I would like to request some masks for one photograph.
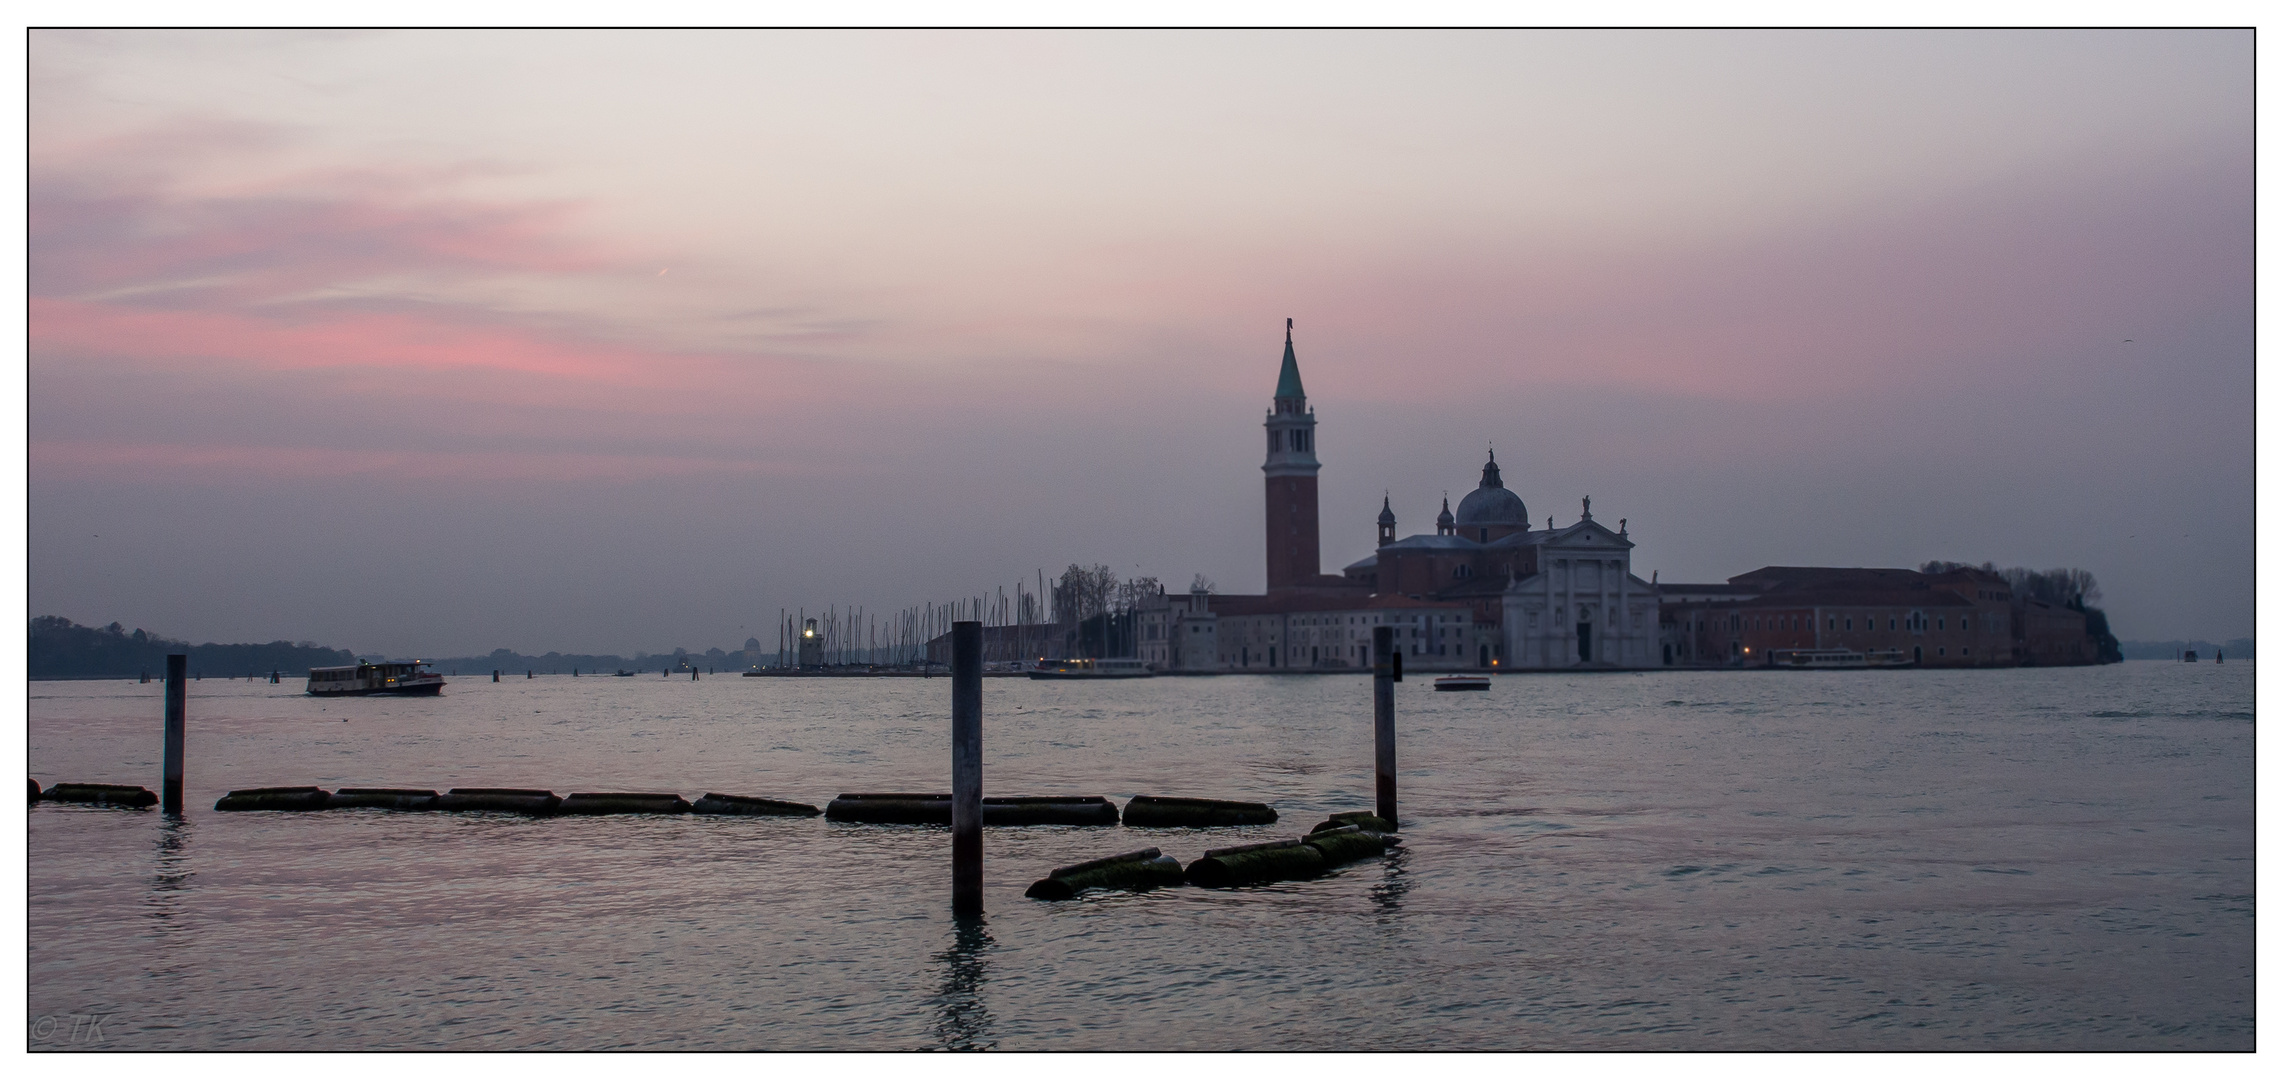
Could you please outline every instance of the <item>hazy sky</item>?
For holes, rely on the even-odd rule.
[[[1262,586],[1261,432],[1288,316],[1318,421],[1326,571],[1368,554],[1383,490],[1410,534],[1475,482],[1487,443],[1536,519],[1628,518],[1640,574],[1713,581],[1767,564],[1910,565],[1934,557],[2093,570],[2120,638],[2223,637],[2253,633],[2253,44],[2250,32],[39,32],[30,35],[30,609],[219,642],[292,638],[396,655],[727,647],[770,633],[779,607],[899,606],[979,593],[1078,561],[1247,592]]]

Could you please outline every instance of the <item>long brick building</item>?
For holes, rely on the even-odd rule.
[[[2090,664],[2098,661],[2082,611],[2015,595],[2003,576],[1970,567],[1934,575],[1906,569],[1769,566],[1714,584],[1661,583],[1660,650],[1664,664],[1676,666],[1770,666],[1784,663],[1797,650],[1847,650],[1930,667],[1969,667]]]

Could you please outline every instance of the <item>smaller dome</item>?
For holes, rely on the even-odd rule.
[[[1457,525],[1464,527],[1491,526],[1518,526],[1527,529],[1529,521],[1525,505],[1519,496],[1504,488],[1493,453],[1485,467],[1478,488],[1463,498],[1457,510]]]
[[[1377,524],[1393,527],[1398,521],[1393,513],[1388,496],[1383,496],[1383,507],[1377,519]]]
[[[1443,500],[1441,510],[1436,519],[1437,525],[1441,528],[1446,530],[1453,526],[1454,521],[1446,494]]]

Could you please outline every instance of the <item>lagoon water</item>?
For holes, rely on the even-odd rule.
[[[2136,662],[2090,670],[1673,673],[1502,676],[1488,694],[1434,694],[1422,680],[1398,687],[1403,833],[1401,852],[1300,883],[1027,901],[1022,890],[1050,867],[1149,845],[1189,862],[1209,847],[1301,834],[1327,812],[1371,806],[1369,684],[1362,676],[1177,678],[1098,684],[986,682],[986,794],[1165,794],[1265,800],[1284,815],[1273,827],[1206,831],[1041,827],[986,830],[986,921],[963,929],[948,915],[949,830],[698,816],[561,819],[358,811],[219,814],[209,808],[227,788],[292,784],[726,792],[824,803],[839,791],[948,789],[948,679],[457,678],[437,700],[310,700],[297,686],[209,679],[191,684],[187,815],[38,804],[29,819],[29,1041],[33,1049],[1849,1049],[2251,1049],[2254,1043],[2254,666]],[[162,685],[126,681],[31,684],[29,761],[37,779],[157,784]]]

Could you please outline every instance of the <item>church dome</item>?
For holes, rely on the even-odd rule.
[[[1525,505],[1519,496],[1503,487],[1494,453],[1485,465],[1479,486],[1463,498],[1457,510],[1456,523],[1460,528],[1485,526],[1516,526],[1528,528],[1529,520]]]

